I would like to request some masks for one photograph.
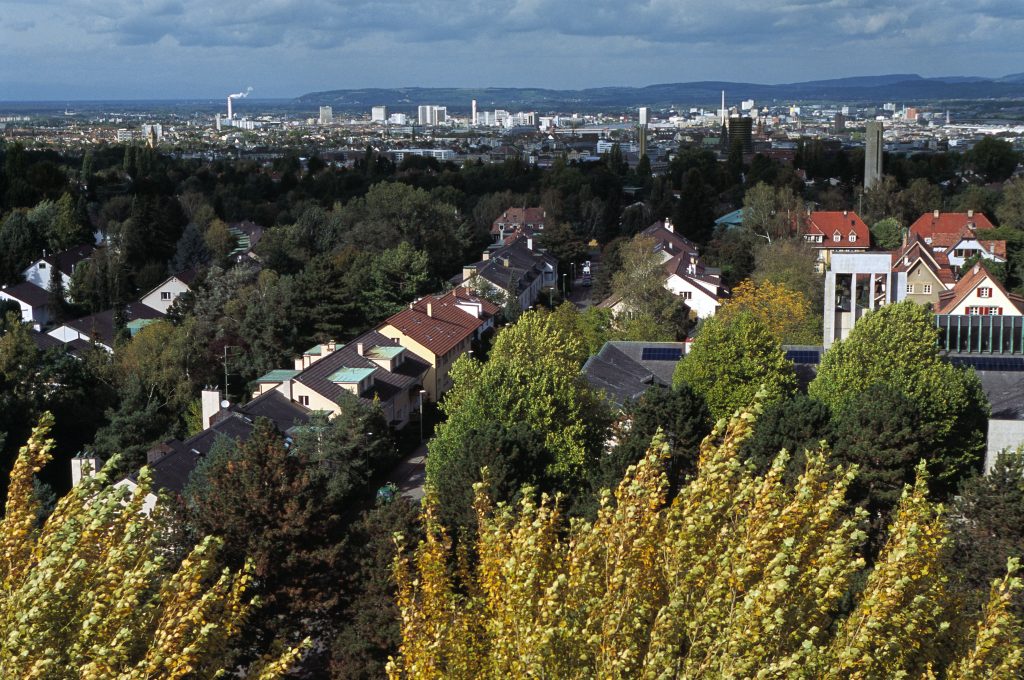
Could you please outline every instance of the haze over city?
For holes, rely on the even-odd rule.
[[[953,3],[910,0],[895,5],[877,0],[768,0],[756,4],[727,0],[572,3],[562,0],[489,3],[398,1],[389,3],[276,0],[253,3],[188,0],[42,0],[6,2],[0,24],[0,100],[151,99],[219,97],[241,84],[252,84],[256,98],[294,97],[310,91],[357,87],[442,86],[521,86],[571,88],[701,80],[725,80],[772,83],[896,72],[936,76],[1000,76],[1017,71],[1024,55],[1024,4],[1010,0],[971,0]]]

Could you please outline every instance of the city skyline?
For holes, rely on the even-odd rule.
[[[192,0],[44,0],[40,2],[8,1],[0,26],[0,100],[49,100],[219,97],[251,84],[255,98],[288,98],[319,90],[372,87],[513,87],[574,88],[711,80],[779,83],[891,73],[917,73],[923,76],[1003,76],[1018,70],[1024,56],[1024,6],[1008,0],[970,0],[956,4],[907,1],[896,7],[877,0],[838,0],[822,3],[799,0],[768,0],[755,6],[733,0],[705,0],[578,4],[521,0],[502,7],[451,1],[334,4],[288,0],[242,3],[229,0],[213,5]]]

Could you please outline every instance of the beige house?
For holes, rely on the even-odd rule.
[[[430,400],[437,401],[452,385],[449,373],[452,364],[471,348],[472,341],[494,326],[494,319],[499,307],[466,288],[460,287],[439,296],[427,296],[394,315],[378,328],[379,332],[426,360],[431,366],[424,378],[423,385]]]
[[[338,414],[343,394],[347,392],[368,403],[378,404],[391,425],[397,429],[406,425],[419,405],[425,377],[431,366],[427,361],[376,331],[370,331],[359,336],[347,345],[325,343],[311,348],[295,359],[294,368],[273,370],[258,379],[255,397],[275,390],[288,399],[310,410]]]
[[[892,253],[893,262],[892,269],[894,273],[905,272],[907,276],[906,289],[906,299],[937,309],[941,293],[953,287],[955,278],[946,255],[942,252],[934,252],[928,244],[919,236],[911,235],[904,245]]]

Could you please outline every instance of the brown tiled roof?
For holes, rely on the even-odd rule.
[[[1006,258],[1006,240],[979,240],[979,242],[987,251],[995,256],[1005,260]]]
[[[920,261],[935,274],[936,278],[944,285],[949,286],[956,280],[946,254],[941,251],[933,252],[920,236],[911,234],[908,238],[907,244],[892,252],[893,272],[909,272]]]
[[[983,213],[977,213],[969,214],[965,212],[940,212],[937,217],[932,212],[921,215],[910,227],[910,232],[926,238],[932,238],[934,242],[935,234],[959,234],[964,227],[969,227],[977,229],[993,229],[993,225]]]
[[[823,235],[822,242],[814,246],[824,249],[835,248],[870,248],[870,232],[867,226],[859,216],[854,211],[813,211],[807,217],[807,233]],[[833,236],[837,230],[842,238],[839,242],[834,241]],[[852,229],[855,235],[855,240],[851,242],[848,237]]]
[[[62,252],[41,258],[51,266],[56,266],[60,272],[68,276],[72,275],[75,265],[91,256],[96,249],[92,244],[84,244],[70,248]]]
[[[496,218],[492,224],[491,233],[495,234],[499,233],[503,228],[506,231],[513,228],[533,225],[533,229],[543,229],[545,220],[545,210],[541,207],[511,207],[504,211],[501,215]]]
[[[101,312],[67,322],[66,325],[89,337],[94,341],[113,347],[116,331],[114,319],[114,310],[106,310]],[[123,321],[127,322],[138,319],[157,319],[165,317],[166,315],[139,302],[133,302],[125,305],[123,312]]]
[[[488,319],[499,311],[496,305],[476,296],[466,288],[459,288],[440,296],[427,296],[389,318],[385,322],[437,355],[443,355],[474,334]],[[457,306],[459,301],[478,303],[482,306],[482,317],[479,318]],[[428,304],[431,310],[428,316]]]
[[[987,279],[991,285],[1003,293],[1016,308],[1018,313],[1024,313],[1024,297],[1008,292],[998,279],[990,275],[983,263],[979,262],[968,271],[956,284],[952,289],[940,293],[939,307],[937,313],[942,314],[949,314],[980,285]]]
[[[675,232],[665,220],[659,220],[642,231],[641,235],[648,238],[653,238],[657,243],[655,251],[665,252],[670,256],[675,256],[684,253],[698,254],[698,249],[695,243]]]

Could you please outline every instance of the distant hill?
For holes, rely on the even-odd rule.
[[[718,81],[658,84],[641,87],[605,87],[570,90],[535,88],[380,88],[334,90],[310,93],[296,98],[295,103],[300,106],[331,105],[340,110],[366,109],[373,105],[383,105],[407,111],[420,104],[446,105],[457,111],[468,110],[470,100],[476,99],[481,110],[497,108],[540,110],[604,110],[645,105],[654,106],[676,105],[713,107],[719,103],[722,89],[727,91],[727,101],[733,105],[737,99],[753,99],[759,103],[794,101],[819,101],[851,104],[948,100],[971,100],[997,98],[1024,98],[1024,74],[1015,74],[996,79],[966,76],[924,78],[916,74],[888,74],[772,85]]]

